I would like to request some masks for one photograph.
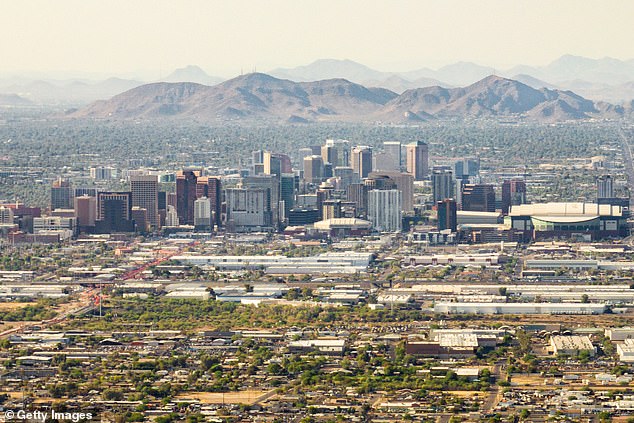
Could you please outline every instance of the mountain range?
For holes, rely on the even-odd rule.
[[[384,88],[367,87],[341,78],[303,82],[296,82],[260,73],[254,73],[240,76],[213,86],[186,82],[176,83],[153,83],[134,88],[109,100],[98,101],[86,107],[68,114],[68,118],[121,120],[132,119],[183,119],[201,122],[234,121],[303,122],[375,122],[398,123],[427,121],[439,118],[511,118],[543,122],[556,122],[592,118],[618,118],[629,114],[632,108],[617,107],[588,100],[572,92],[546,88],[536,89],[518,81],[491,75],[463,88],[444,88],[439,86],[411,89],[399,94]]]
[[[360,84],[386,88],[398,93],[414,88],[420,88],[437,85],[449,88],[469,85],[490,75],[495,74],[524,82],[534,88],[545,88],[567,90],[573,90],[579,94],[594,100],[618,103],[634,100],[634,60],[624,61],[611,58],[593,59],[569,55],[565,55],[545,66],[540,67],[521,65],[505,70],[491,68],[468,62],[460,62],[448,65],[435,70],[424,68],[407,72],[380,72],[358,63],[348,60],[321,59],[305,66],[287,69],[274,69],[269,74],[278,77],[298,81],[327,79],[335,77],[344,78]]]
[[[521,65],[502,70],[467,62],[459,62],[436,69],[424,68],[403,72],[383,72],[350,60],[321,59],[310,64],[293,68],[280,68],[267,72],[272,76],[297,82],[308,82],[341,78],[368,87],[381,87],[400,94],[411,89],[439,86],[446,88],[466,87],[492,74],[519,81],[535,89],[547,88],[564,91],[569,90],[594,101],[604,101],[624,106],[634,99],[634,60],[620,60],[611,58],[593,59],[569,55],[565,55],[545,66],[540,67]],[[187,66],[176,70],[167,76],[154,81],[148,81],[141,78],[75,79],[61,79],[60,74],[53,78],[39,78],[20,76],[0,76],[0,94],[17,95],[37,105],[81,106],[100,99],[105,99],[150,82],[191,82],[206,85],[216,85],[226,80],[208,74],[198,66]]]
[[[114,77],[103,80],[73,79],[66,80],[52,79],[34,79],[18,77],[0,79],[0,93],[7,93],[3,95],[17,95],[31,104],[72,106],[85,105],[99,99],[109,98],[138,86],[148,83],[140,80],[119,78]],[[164,82],[192,82],[209,85],[216,85],[225,79],[208,75],[199,66],[188,66],[176,70],[159,81]]]

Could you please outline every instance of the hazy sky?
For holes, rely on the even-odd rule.
[[[291,67],[307,64],[319,58],[351,59],[383,71],[401,71],[427,67],[435,68],[461,60],[502,68],[518,64],[543,65],[566,53],[596,58],[608,56],[623,59],[634,59],[634,1],[534,0],[455,0],[423,1],[389,0],[379,1],[311,0],[231,0],[225,1],[97,0],[5,0],[0,7],[0,73],[27,71],[77,71],[107,74],[127,74],[140,71],[152,71],[158,77],[189,64],[199,65],[211,75],[234,76],[245,70],[265,71],[277,67]]]

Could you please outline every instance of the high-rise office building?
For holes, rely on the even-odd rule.
[[[130,184],[132,196],[132,206],[146,210],[146,220],[150,227],[157,229],[159,229],[158,198],[158,179],[156,175],[135,175],[130,177]]]
[[[264,169],[263,173],[266,175],[274,175],[279,178],[281,175],[281,161],[279,157],[273,153],[266,151],[263,158]]]
[[[368,204],[368,186],[362,183],[353,183],[348,186],[346,190],[346,199],[349,201],[354,203],[356,208],[356,216],[366,216],[367,212]]]
[[[338,158],[337,154],[338,152],[334,145],[330,145],[326,144],[326,145],[321,146],[321,156],[324,163],[329,163],[333,165],[335,167],[338,162]]]
[[[324,165],[322,156],[317,155],[313,155],[304,158],[304,180],[309,183],[319,184],[323,179],[323,171]]]
[[[333,172],[335,177],[339,179],[339,184],[338,188],[342,190],[346,190],[349,185],[353,183],[358,183],[359,181],[358,176],[355,175],[351,167],[336,167]]]
[[[209,198],[205,197],[201,197],[196,199],[194,203],[194,225],[195,229],[204,230],[209,230],[213,227],[212,214],[211,202]]]
[[[261,164],[263,163],[264,157],[264,151],[262,150],[254,150],[256,151],[252,151],[252,165]]]
[[[132,217],[132,197],[131,192],[99,192],[97,195],[97,219],[95,223],[97,233],[129,232],[133,232],[135,223]]]
[[[288,217],[288,214],[294,206],[295,188],[295,176],[292,174],[282,174],[280,181],[280,198],[283,203],[283,207],[280,207],[280,211],[283,211],[283,216],[279,217],[281,221],[285,221]]]
[[[147,209],[142,207],[133,206],[131,211],[132,217],[134,221],[136,226],[136,230],[141,233],[147,232],[151,230],[151,225],[148,220],[148,216]]]
[[[480,158],[465,158],[460,160],[459,160],[454,163],[454,175],[458,178],[467,178],[479,175],[480,165]]]
[[[61,178],[59,178],[53,182],[51,186],[50,199],[50,206],[51,210],[60,209],[72,209],[74,206],[73,202],[74,192],[72,186],[70,182]]]
[[[83,196],[79,197],[74,197],[74,205],[75,215],[77,219],[77,223],[81,230],[87,230],[95,225],[97,210],[97,203],[95,197],[87,196]]]
[[[437,203],[438,230],[444,230],[449,229],[453,232],[457,232],[457,208],[456,201],[451,198],[447,198]]]
[[[402,195],[402,212],[411,212],[414,210],[413,205],[413,177],[410,173],[394,172],[371,172],[368,177],[369,180],[378,179],[386,179],[394,182],[395,188],[401,191]],[[386,187],[380,187],[377,189],[386,189]]]
[[[166,221],[167,205],[167,195],[168,193],[164,191],[159,191],[158,194],[158,207],[160,222],[160,226],[162,227],[164,226]]]
[[[9,224],[13,225],[14,223],[14,214],[12,209],[3,205],[1,206],[0,207],[0,223],[3,224]]]
[[[247,231],[251,228],[268,228],[272,226],[272,219],[270,189],[256,188],[230,188],[225,190],[227,227],[231,231]]]
[[[270,152],[266,151],[263,155],[263,174],[268,175],[275,175],[279,178],[282,173],[292,173],[292,167],[290,157],[284,154]]]
[[[166,207],[170,205],[174,207],[176,210],[177,204],[177,197],[175,192],[166,192]]]
[[[298,150],[298,154],[297,159],[299,163],[299,167],[303,172],[304,168],[304,158],[313,155],[312,149],[310,148],[304,147],[306,148],[301,148]]]
[[[368,209],[367,216],[369,221],[371,221],[374,229],[380,232],[397,232],[402,230],[402,192],[396,189],[389,190],[373,190],[368,192]]]
[[[463,190],[462,197],[462,210],[469,211],[491,212],[495,212],[495,193],[493,185],[483,184],[466,184]]]
[[[447,198],[454,198],[454,188],[453,175],[451,171],[434,171],[431,176],[432,188],[432,197],[434,204]]]
[[[351,157],[353,158],[351,159],[353,171],[360,179],[366,178],[372,170],[372,151],[371,147],[367,146],[356,146],[352,148]]]
[[[110,167],[99,166],[95,167],[90,167],[90,175],[92,179],[99,181],[104,180],[108,180],[113,179],[116,172],[115,168]]]
[[[242,178],[238,186],[239,188],[250,189],[263,189],[268,190],[269,194],[268,195],[269,207],[272,218],[272,224],[277,225],[280,221],[280,217],[282,213],[279,208],[280,202],[280,180],[274,175],[262,175],[260,176],[251,176]]]
[[[125,220],[131,220],[131,216],[130,211],[132,207],[132,197],[131,192],[109,192],[106,191],[97,193],[97,220],[112,219],[112,214],[115,214],[119,218]],[[108,216],[108,211],[112,212],[112,207],[109,210],[106,206],[106,201],[117,201],[120,208],[116,213],[111,213],[111,216]],[[111,207],[113,204],[115,203],[111,203]]]
[[[501,206],[503,214],[508,214],[510,207],[516,205],[526,204],[526,185],[524,181],[515,179],[511,180],[505,180],[502,185],[501,200]]]
[[[175,206],[171,205],[167,205],[166,208],[166,212],[165,225],[168,227],[175,227],[179,226],[179,221],[177,212]]]
[[[221,186],[221,178],[217,176],[202,176],[197,179],[196,198],[207,197],[210,201],[211,205],[212,217],[214,224],[220,228],[222,223],[221,218],[222,193]]]
[[[194,225],[194,203],[197,197],[197,179],[201,174],[201,170],[186,169],[177,172],[176,177],[177,212],[179,216],[179,221],[181,225]]]
[[[415,180],[419,181],[427,178],[429,171],[429,166],[428,145],[421,141],[420,141],[406,145],[406,168],[407,172],[413,175]]]
[[[453,188],[454,198],[458,206],[458,208],[461,208],[462,204],[462,193],[465,185],[471,182],[467,179],[463,179],[457,178],[454,181],[454,190]]]
[[[402,146],[400,142],[396,141],[387,141],[382,144],[384,148],[380,159],[377,153],[374,167],[376,170],[383,171],[393,171],[400,172],[401,170],[402,159],[401,156]]]
[[[100,190],[99,188],[91,187],[75,187],[73,191],[74,193],[73,197],[79,197],[86,196],[95,197],[96,199],[97,194]]]
[[[323,220],[342,217],[342,207],[341,200],[335,200],[331,199],[329,200],[325,200],[322,205],[322,218]]]
[[[323,172],[323,176],[325,180],[326,180],[333,177],[334,175],[333,171],[333,167],[331,163],[324,163]]]
[[[614,198],[613,180],[610,175],[603,175],[598,177],[596,182],[597,192],[597,199]]]
[[[350,166],[350,145],[349,141],[340,139],[327,139],[325,145],[333,148],[335,152],[334,154],[333,152],[331,157],[337,158],[335,162],[331,162],[334,167],[343,167]],[[321,154],[322,151],[313,154]]]

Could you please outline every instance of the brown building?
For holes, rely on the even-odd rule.
[[[202,176],[197,179],[196,192],[196,199],[206,197],[210,200],[213,223],[219,227],[221,226],[221,203],[222,199],[221,194],[221,181],[220,177],[212,176]]]
[[[428,144],[420,141],[406,145],[406,171],[415,177],[413,178],[418,181],[426,179],[428,175],[429,171]]]
[[[158,207],[158,177],[155,175],[134,175],[130,177],[130,182],[132,197],[132,206],[146,210],[147,221],[150,226],[159,230],[160,226]]]
[[[80,197],[75,197],[74,202],[74,206],[75,215],[77,218],[77,223],[80,229],[81,230],[85,230],[90,227],[94,227],[97,216],[97,202],[95,197],[85,196]]]
[[[193,225],[194,221],[194,203],[197,197],[196,193],[197,189],[197,179],[201,174],[201,170],[182,170],[177,172],[176,177],[176,192],[177,200],[176,207],[180,225]]]
[[[352,148],[351,157],[352,155],[352,165],[353,171],[360,179],[367,178],[373,167],[372,164],[372,151],[371,147],[365,146],[357,146]]]
[[[463,189],[462,194],[462,210],[467,211],[495,212],[495,193],[493,185],[481,184],[466,184]]]

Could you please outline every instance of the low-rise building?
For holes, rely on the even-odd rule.
[[[343,355],[346,343],[345,339],[314,339],[312,340],[298,340],[289,342],[288,346],[290,353],[305,353],[316,352],[328,355]]]
[[[617,352],[619,356],[619,361],[630,363],[634,362],[634,339],[627,339],[622,343],[617,344]]]
[[[612,341],[623,341],[629,339],[634,339],[634,327],[623,327],[621,328],[610,328],[605,330],[605,336]]]
[[[601,314],[605,312],[606,307],[602,304],[568,303],[470,303],[448,302],[440,302],[435,304],[434,309],[434,313],[457,314],[567,314],[574,315]]]
[[[556,335],[550,337],[550,344],[554,355],[561,355],[576,356],[583,351],[587,351],[593,357],[596,353],[596,349],[590,340],[588,336],[571,335],[567,336],[562,336]]]
[[[345,251],[347,252],[331,252],[309,257],[288,257],[280,255],[245,256],[231,256],[187,255],[175,256],[171,259],[191,265],[212,267],[221,271],[258,270],[262,270],[270,274],[320,274],[325,273],[346,274],[366,271],[373,258],[373,254]]]
[[[473,266],[479,267],[484,266],[488,267],[498,265],[501,260],[501,256],[498,254],[447,254],[443,255],[432,254],[434,255],[416,256],[410,256],[403,258],[402,262],[404,266],[433,265]]]

